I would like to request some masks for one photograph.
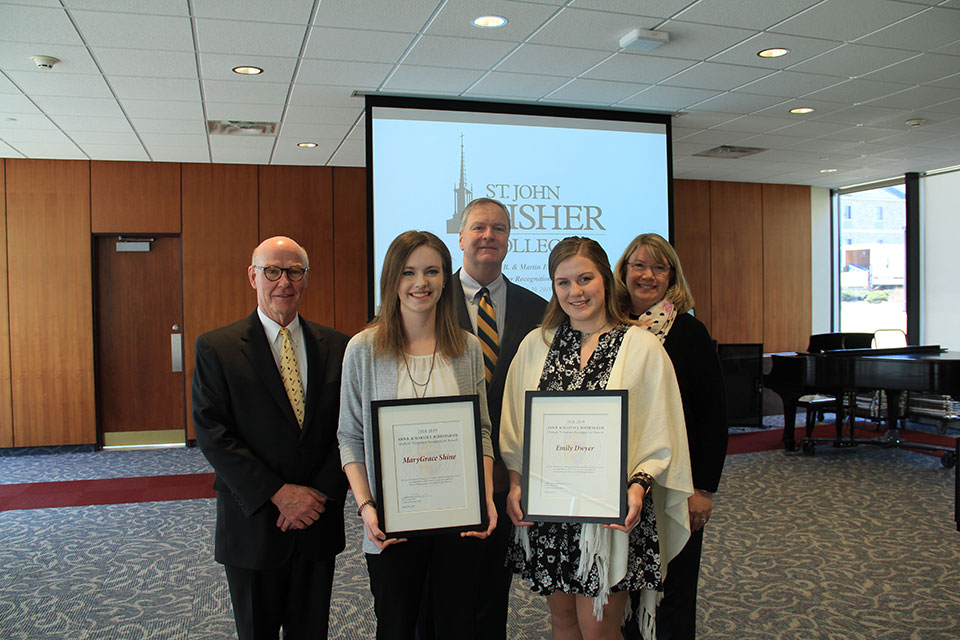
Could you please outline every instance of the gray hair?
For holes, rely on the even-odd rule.
[[[460,233],[465,230],[467,221],[472,210],[479,206],[487,204],[493,204],[500,208],[506,218],[508,233],[511,229],[511,220],[510,215],[506,207],[501,201],[494,199],[485,197],[481,197],[473,200],[466,205],[461,215],[460,224]]]

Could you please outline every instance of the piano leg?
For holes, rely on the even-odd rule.
[[[901,445],[899,426],[900,409],[899,404],[900,390],[884,389],[887,400],[887,429],[883,438],[883,446],[897,446]]]
[[[797,448],[795,438],[796,416],[798,396],[792,396],[788,397],[781,394],[781,397],[784,409],[784,430],[782,439],[785,451],[795,451]]]

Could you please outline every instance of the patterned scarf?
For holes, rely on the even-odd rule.
[[[677,315],[674,303],[664,298],[637,317],[631,316],[635,321],[637,325],[648,330],[655,335],[660,342],[663,343]]]

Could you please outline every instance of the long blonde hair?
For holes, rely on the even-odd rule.
[[[436,307],[435,329],[438,352],[451,359],[463,355],[466,345],[465,333],[457,323],[453,296],[448,285],[452,278],[452,262],[449,250],[439,238],[430,232],[410,230],[402,233],[393,240],[386,253],[380,279],[380,311],[369,326],[378,328],[374,342],[374,355],[388,355],[398,358],[403,356],[406,340],[406,336],[403,326],[398,293],[402,273],[412,252],[420,246],[426,246],[437,251],[440,255],[444,285]]]
[[[628,321],[628,317],[623,312],[617,297],[615,280],[610,268],[609,261],[602,247],[594,239],[573,236],[565,238],[556,245],[551,252],[548,261],[548,269],[552,290],[551,298],[546,309],[541,328],[541,335],[548,345],[547,332],[558,327],[564,322],[568,320],[568,316],[559,303],[553,283],[556,271],[560,264],[571,257],[582,255],[592,262],[602,277],[605,297],[605,313],[607,322],[614,324]]]
[[[678,255],[672,246],[661,236],[655,233],[640,234],[630,242],[617,262],[614,272],[623,311],[628,314],[632,312],[632,302],[626,283],[626,274],[629,259],[641,246],[646,247],[652,259],[657,262],[668,265],[670,269],[669,285],[664,297],[673,303],[678,314],[686,313],[695,306],[695,301],[689,286],[684,276]]]

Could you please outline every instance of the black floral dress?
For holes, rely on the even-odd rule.
[[[527,528],[531,555],[528,559],[520,542],[513,541],[508,549],[507,564],[529,582],[532,592],[549,595],[557,591],[594,597],[598,595],[600,587],[597,564],[593,566],[585,580],[579,577],[581,525],[562,523],[536,523]],[[558,328],[548,353],[539,384],[539,390],[601,390],[606,388],[612,367],[627,329],[627,325],[619,325],[600,337],[597,347],[584,368],[580,369],[580,334],[566,322]],[[625,577],[610,590],[617,591],[662,590],[662,583],[659,546],[653,501],[645,498],[639,524],[629,534],[628,566]]]

